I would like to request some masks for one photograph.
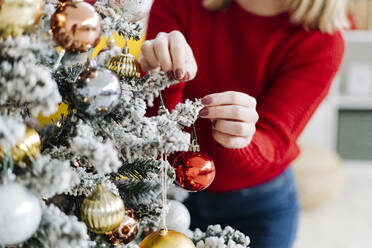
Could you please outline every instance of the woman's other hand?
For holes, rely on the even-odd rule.
[[[178,31],[173,31],[169,33],[159,33],[155,39],[145,41],[141,49],[140,63],[143,70],[155,73],[159,72],[160,70],[166,72],[168,77],[172,80],[188,81],[195,78],[197,71],[197,64],[192,51],[183,34]]]
[[[213,136],[216,142],[227,148],[234,149],[243,148],[249,145],[256,130],[255,126],[259,118],[256,108],[256,99],[244,93],[232,91],[228,91],[226,92],[218,93],[205,96],[202,100],[202,103],[206,106],[200,112],[199,114],[201,118],[207,118],[212,121],[213,129]]]

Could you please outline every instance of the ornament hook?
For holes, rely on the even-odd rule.
[[[125,55],[129,54],[129,52],[128,39],[125,35],[125,43],[123,49],[123,54]]]
[[[4,157],[3,166],[3,170],[4,174],[6,174],[9,172],[7,171],[12,172],[14,168],[14,166],[13,159],[9,152],[6,152]]]
[[[106,43],[106,44],[109,48],[113,48],[115,46],[116,42],[112,34],[111,34],[108,39]]]
[[[14,167],[13,159],[10,153],[8,152],[6,152],[4,156],[3,165],[3,183],[6,184],[10,181],[13,181],[14,179],[14,175],[12,174]]]
[[[53,70],[57,70],[66,52],[65,48],[64,50],[63,48],[59,54],[59,56],[54,66],[53,65]]]

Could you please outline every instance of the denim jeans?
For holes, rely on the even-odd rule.
[[[191,229],[199,228],[204,231],[208,225],[219,224],[223,227],[230,226],[242,232],[251,238],[251,248],[288,248],[292,247],[295,240],[298,225],[299,207],[296,187],[292,169],[287,169],[284,173],[268,182],[261,185],[244,189],[238,191],[223,193],[213,193],[205,191],[190,194],[189,199],[184,203],[190,211],[192,218]]]

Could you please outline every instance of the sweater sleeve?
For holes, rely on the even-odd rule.
[[[330,88],[331,83],[341,64],[344,52],[344,41],[341,34],[328,35],[315,32],[305,39],[301,40],[288,54],[285,62],[278,70],[269,90],[258,101],[257,110],[260,118],[256,125],[256,132],[249,146],[242,149],[227,149],[217,144],[215,144],[220,151],[231,163],[235,167],[231,170],[248,171],[250,167],[264,166],[270,170],[277,164],[290,163],[286,157],[290,157],[290,148],[296,141],[318,106],[326,96]]]
[[[186,28],[187,20],[188,6],[187,2],[190,0],[155,0],[153,4],[152,8],[150,12],[148,25],[146,37],[147,40],[155,38],[159,32],[164,32],[168,33],[172,31],[177,30],[184,34],[187,40],[187,32]],[[183,91],[185,83],[183,82],[172,86],[168,88],[162,92],[165,104],[168,109],[172,110],[178,103],[183,101]],[[148,115],[153,115],[156,113],[159,106],[159,98],[155,102],[154,107],[148,110]]]

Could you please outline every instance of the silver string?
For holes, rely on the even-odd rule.
[[[161,158],[161,175],[162,193],[162,229],[164,230],[163,235],[166,235],[168,231],[168,229],[166,225],[166,200],[167,194],[166,175],[166,166],[167,156],[162,151]]]

